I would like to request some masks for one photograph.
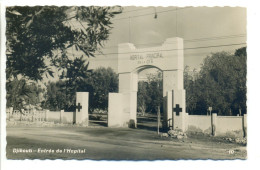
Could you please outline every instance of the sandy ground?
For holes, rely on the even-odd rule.
[[[80,127],[70,127],[66,126],[62,127],[23,127],[16,126],[14,127],[7,127],[7,146],[6,150],[7,159],[80,159],[103,160],[165,160],[188,159],[246,159],[246,147],[233,143],[229,143],[219,138],[201,135],[189,135],[187,139],[181,140],[158,136],[156,131],[154,131],[154,127],[150,128],[133,129],[125,128],[109,128],[102,126]],[[16,153],[14,152],[16,148],[31,149],[32,153]],[[76,150],[80,149],[83,153],[67,153],[68,149]],[[45,153],[50,149],[54,151],[54,153]],[[56,153],[59,149],[63,153]],[[38,153],[40,149],[42,153]]]

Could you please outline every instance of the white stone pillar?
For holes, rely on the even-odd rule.
[[[122,101],[125,109],[126,108],[121,114],[125,114],[121,116],[125,118],[122,119],[128,118],[128,122],[129,124],[131,119],[133,123],[134,121],[134,125],[136,128],[137,119],[136,121],[137,102],[138,81],[138,75],[135,71],[134,73],[123,73],[119,74],[119,93],[121,93],[123,95],[121,103]],[[126,111],[127,110],[129,111]]]
[[[177,80],[177,76],[176,71],[172,70],[168,71],[163,71],[163,125],[163,130],[168,130],[171,125],[172,127],[172,123],[168,120],[171,119],[172,119],[172,104],[169,104],[169,101],[172,101],[172,90],[177,87],[176,84]],[[171,111],[168,110],[170,109]],[[168,95],[167,93],[168,91]]]
[[[181,129],[182,131],[186,131],[187,128],[186,123],[186,118],[187,116],[186,111],[185,94],[185,90],[181,89],[177,90],[167,91],[167,96],[165,97],[163,97],[167,100],[163,102],[167,103],[164,106],[164,121],[163,123],[164,129],[170,129],[168,128],[175,129]],[[177,115],[176,114],[173,110],[176,106],[176,105],[180,105],[179,106],[182,111]],[[174,121],[173,126],[172,124],[172,120]]]
[[[169,71],[163,71],[163,96],[166,96],[167,91],[172,91],[174,89],[178,89],[178,76],[177,71],[173,70]]]
[[[137,112],[137,92],[133,92],[129,93],[130,97],[129,95],[130,99],[130,120],[134,122],[133,123],[132,127],[137,128],[137,116],[136,118]]]
[[[122,120],[123,108],[122,110],[123,106],[122,95],[121,93],[109,93],[108,116],[108,127],[122,127],[124,123],[122,122],[125,120]]]
[[[175,128],[180,129],[185,132],[186,128],[186,124],[185,126],[186,120],[186,109],[185,94],[185,90],[181,89],[177,90],[173,90],[173,95],[174,93],[173,99],[174,97],[173,102],[173,108],[175,108],[178,103],[179,107],[183,110],[178,114],[180,115],[176,115],[176,113],[172,114],[174,115],[174,130]]]
[[[89,99],[89,93],[87,92],[77,92],[76,95],[76,124],[79,124],[84,126],[88,126],[88,122],[89,118],[88,115]]]
[[[172,126],[170,122],[167,120],[172,119],[172,110],[171,112],[167,111],[171,108],[167,107],[169,106],[168,101],[172,99],[170,99],[170,94],[172,97],[172,93],[168,91],[174,91],[173,94],[172,107],[171,111],[176,105],[177,104],[179,104],[182,109],[183,109],[180,115],[176,116],[176,117],[173,129],[177,128],[182,130],[185,131],[186,129],[185,123],[186,111],[185,95],[185,91],[183,88],[183,71],[181,70],[166,70],[168,71],[163,71],[163,88],[164,108],[164,118],[163,129],[167,129],[171,126]],[[169,96],[167,96],[167,92],[169,92]]]
[[[123,73],[119,74],[119,93],[123,93],[136,92],[138,91],[138,74],[136,73]]]

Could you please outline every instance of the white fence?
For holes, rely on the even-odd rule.
[[[23,111],[23,114],[21,114],[19,110],[13,110],[9,108],[6,111],[7,115],[7,117],[6,115],[7,120],[20,121],[28,121],[32,122],[39,121],[45,121],[49,122],[60,123],[73,124],[74,121],[75,123],[75,113],[73,112],[64,112],[64,110],[58,111],[52,111],[46,110],[38,111],[40,110]]]

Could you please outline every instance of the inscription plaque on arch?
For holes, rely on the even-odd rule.
[[[163,58],[163,57],[162,53],[158,52],[155,52],[153,53],[138,54],[134,54],[130,55],[130,60],[135,61],[137,62],[135,63],[139,65],[148,64],[152,64],[157,61],[154,59],[162,58]]]

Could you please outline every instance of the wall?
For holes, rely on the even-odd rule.
[[[73,124],[73,112],[64,112],[62,118],[62,123],[69,124]]]
[[[217,119],[216,123],[217,125],[216,131],[217,135],[223,135],[227,134],[235,136],[239,136],[243,135],[243,131],[242,116],[218,116]]]
[[[211,116],[201,115],[188,115],[186,119],[188,126],[188,131],[195,131],[207,133],[211,133]]]
[[[48,111],[46,114],[46,121],[49,122],[60,123],[61,118],[61,114],[60,111]]]
[[[59,123],[72,124],[73,122],[73,112],[65,112],[62,110],[60,111],[48,111],[46,112],[46,116],[47,120],[46,121],[50,122]]]
[[[215,135],[218,136],[224,136],[237,137],[246,136],[247,125],[246,121],[247,121],[246,117],[247,117],[246,113],[244,116],[217,116],[217,114],[214,121],[215,123]],[[186,118],[186,128],[188,132],[201,132],[205,133],[212,134],[212,118],[211,116],[201,115],[187,115]]]

